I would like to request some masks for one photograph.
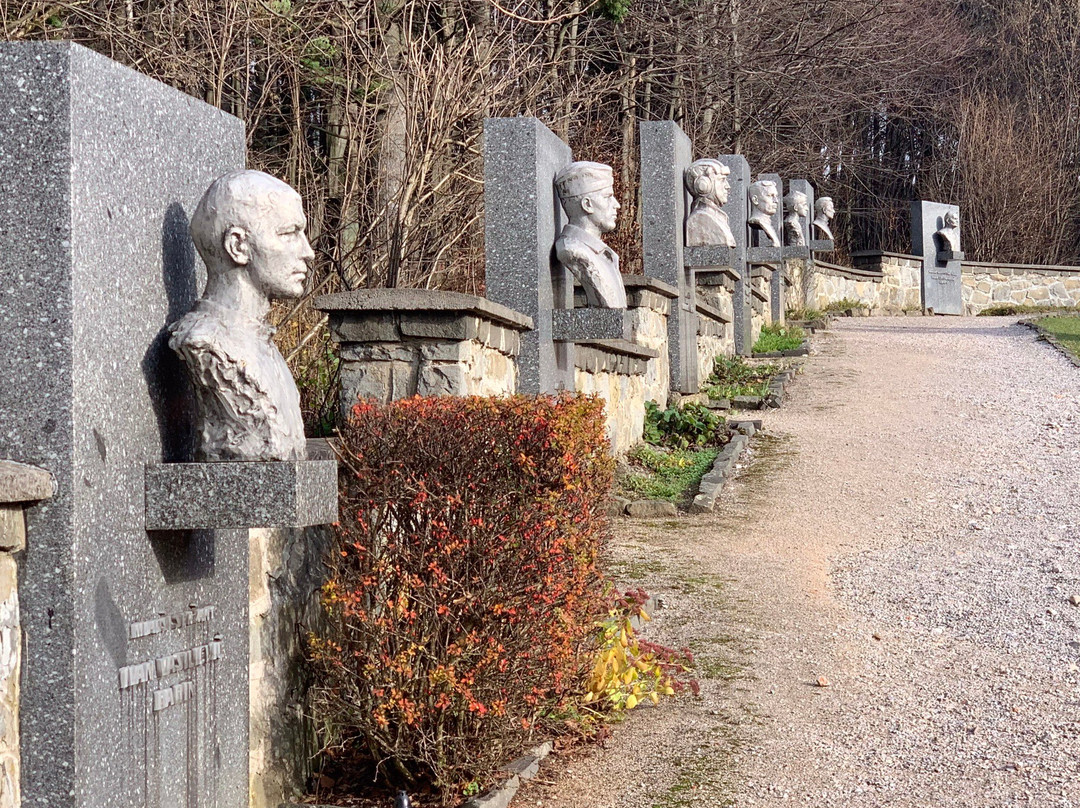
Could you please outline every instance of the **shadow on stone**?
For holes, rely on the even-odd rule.
[[[167,209],[162,222],[162,281],[168,301],[166,320],[144,355],[141,367],[158,425],[164,462],[191,461],[194,448],[194,426],[192,414],[195,410],[192,390],[178,358],[168,346],[168,327],[188,312],[198,297],[195,250],[189,232],[189,221],[182,205],[174,202]]]
[[[213,577],[215,569],[215,539],[213,530],[162,530],[146,532],[166,584],[171,585]]]

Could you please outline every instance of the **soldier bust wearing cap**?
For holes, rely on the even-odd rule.
[[[619,267],[619,257],[601,239],[601,234],[613,231],[620,206],[613,193],[613,174],[610,166],[599,163],[580,161],[567,166],[555,176],[556,190],[569,221],[564,227],[555,245],[556,255],[562,266],[570,271],[583,287],[590,307],[624,309],[627,305],[626,295]]]

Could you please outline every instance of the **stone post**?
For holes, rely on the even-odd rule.
[[[750,171],[748,163],[743,155],[721,155],[718,159],[729,168],[730,196],[724,210],[728,217],[730,228],[736,240],[736,247],[731,250],[730,262],[734,271],[738,274],[733,294],[733,313],[735,350],[738,355],[749,356],[753,347],[750,290],[751,280],[747,261],[748,245],[748,190],[750,183]]]
[[[574,309],[574,279],[554,258],[554,244],[566,220],[554,188],[554,177],[559,170],[571,162],[571,149],[542,123],[532,117],[486,119],[484,131],[485,276],[487,298],[530,317],[536,329],[522,334],[518,364],[518,391],[526,393],[551,393],[561,389],[574,390],[573,343],[553,340],[552,311]]]
[[[693,269],[686,268],[684,256],[687,197],[683,176],[692,159],[691,141],[674,121],[640,123],[641,205],[643,257],[643,273],[678,288],[678,302],[669,315],[667,349],[669,354],[671,389],[684,394],[695,394],[700,386],[698,367],[696,295]]]
[[[45,806],[198,804],[241,805],[247,801],[247,530],[146,532],[144,466],[186,458],[192,447],[193,398],[178,363],[166,346],[165,326],[190,309],[204,275],[188,235],[188,217],[213,178],[244,165],[245,141],[243,123],[221,111],[72,43],[0,43],[0,102],[7,112],[0,128],[0,255],[0,285],[5,291],[0,333],[0,455],[50,469],[57,481],[57,496],[27,512],[28,551],[20,569],[19,593],[29,652],[22,671],[22,793],[29,804]]]

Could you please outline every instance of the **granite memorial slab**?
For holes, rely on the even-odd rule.
[[[924,312],[930,314],[961,315],[963,311],[961,276],[961,253],[959,210],[958,206],[918,200],[912,203],[912,254],[922,257],[922,301]]]
[[[538,120],[529,117],[486,119],[484,129],[485,278],[487,298],[531,318],[536,330],[523,333],[518,361],[519,393],[552,393],[561,389],[574,390],[573,343],[554,341],[552,311],[574,309],[574,286],[572,273],[555,259],[554,245],[568,220],[554,188],[556,175],[573,161],[570,148]]]
[[[735,348],[738,355],[749,356],[752,351],[751,281],[748,270],[748,249],[749,235],[748,230],[750,173],[749,164],[742,155],[721,155],[717,159],[729,169],[728,179],[730,187],[728,203],[724,207],[731,231],[735,238],[736,245],[730,252],[730,266],[739,274],[732,300],[733,310]]]
[[[188,218],[213,179],[244,164],[245,134],[240,120],[72,43],[0,43],[0,187],[0,286],[5,293],[0,319],[0,456],[46,468],[56,480],[56,495],[26,511],[27,548],[20,566],[19,594],[26,648],[21,707],[22,805],[109,808],[215,806],[242,808],[248,804],[248,530],[147,532],[144,470],[148,464],[191,460],[195,446],[194,395],[178,361],[167,347],[167,328],[190,309],[206,276],[189,237]]]
[[[783,199],[785,198],[783,182],[778,174],[760,173],[757,178],[755,185],[768,187],[770,182],[779,198],[774,205],[767,196],[760,209],[762,214],[769,213],[769,227],[752,228],[752,232],[757,234],[759,251],[751,260],[755,262],[772,264],[774,270],[769,280],[770,287],[769,298],[769,315],[772,322],[783,323],[785,312],[785,294],[786,274],[784,264],[784,257],[809,257],[808,248],[804,245],[787,245],[784,235],[785,228]],[[779,256],[775,259],[761,256],[765,251],[760,248],[765,247],[771,252],[773,248],[765,243],[764,235],[779,237]],[[754,197],[752,192],[751,204],[754,208]]]
[[[696,297],[693,268],[685,263],[687,206],[686,173],[692,161],[692,148],[689,138],[674,121],[640,122],[641,210],[643,258],[643,274],[659,279],[679,289],[678,305],[672,307],[668,320],[668,346],[671,389],[686,394],[696,393],[700,386],[697,353],[697,316],[694,302]],[[727,169],[717,161],[717,169]]]

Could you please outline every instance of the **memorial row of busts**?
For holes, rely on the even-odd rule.
[[[556,243],[556,258],[583,288],[590,307],[626,308],[626,296],[621,279],[618,255],[602,241],[602,236],[614,230],[620,206],[614,195],[612,169],[609,165],[579,160],[567,166],[555,178],[557,194],[568,219]],[[737,244],[724,208],[730,197],[729,168],[715,158],[702,158],[685,169],[684,182],[692,201],[685,223],[685,246],[723,246],[734,248]],[[782,234],[777,232],[772,221],[780,205],[778,184],[771,180],[760,180],[751,184],[748,190],[749,213],[746,224],[758,232],[773,246],[807,246],[805,223],[810,215],[807,193],[793,191],[783,198],[784,214]],[[816,237],[832,241],[831,221],[836,213],[831,197],[820,197],[815,202],[812,224]]]
[[[273,340],[274,329],[266,321],[271,299],[301,297],[313,252],[304,232],[306,222],[300,197],[290,186],[260,171],[236,171],[214,181],[200,202],[191,221],[192,238],[207,268],[207,287],[191,311],[171,327],[170,346],[183,362],[195,391],[198,410],[197,460],[292,460],[304,457],[304,436],[296,384]],[[579,160],[564,167],[555,177],[556,192],[568,219],[555,244],[556,258],[583,288],[589,308],[625,309],[628,304],[617,255],[601,238],[615,229],[620,204],[615,197],[611,166]],[[737,240],[724,209],[730,198],[729,168],[715,158],[695,160],[684,172],[684,185],[693,200],[685,220],[685,245],[736,247]],[[782,234],[772,225],[780,203],[777,182],[761,179],[749,185],[747,225],[774,246],[788,245],[806,246],[805,223],[810,214],[807,193],[793,190],[783,198],[784,214]],[[818,236],[831,240],[832,200],[824,196],[815,201],[813,225]]]

